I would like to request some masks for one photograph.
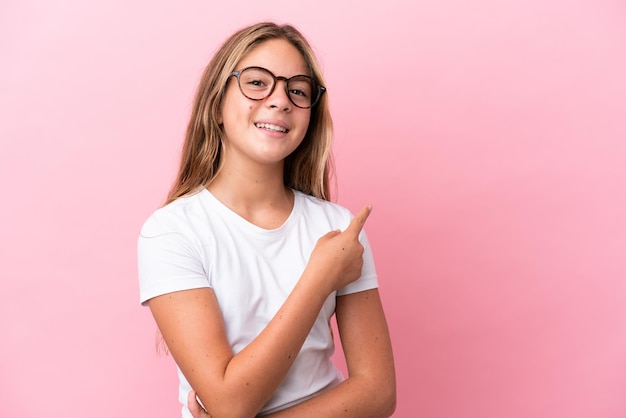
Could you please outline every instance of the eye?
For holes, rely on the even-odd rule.
[[[264,87],[267,85],[265,81],[261,79],[249,79],[244,82],[247,84],[254,87]]]
[[[241,73],[240,77],[240,81],[242,85],[247,89],[256,90],[263,90],[268,88],[272,86],[273,82],[273,78],[263,70],[255,68],[249,68]]]
[[[308,97],[309,96],[307,92],[302,90],[296,89],[290,89],[289,92],[290,95],[296,95],[304,97]]]
[[[297,78],[291,80],[288,87],[289,94],[299,96],[306,98],[310,97],[313,89],[311,82],[305,78]]]

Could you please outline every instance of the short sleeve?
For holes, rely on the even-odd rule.
[[[207,287],[211,287],[203,265],[198,245],[193,243],[193,239],[181,232],[161,227],[154,217],[150,217],[142,228],[138,241],[138,271],[140,290],[140,301],[143,305],[148,300],[154,297],[172,292]]]
[[[375,267],[373,255],[367,236],[363,229],[360,234],[359,239],[364,248],[362,273],[360,278],[337,291],[337,296],[341,296],[362,291],[378,288],[378,279]]]

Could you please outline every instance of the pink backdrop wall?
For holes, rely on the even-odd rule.
[[[382,294],[394,342],[398,379],[398,417],[626,417],[626,221],[626,8],[621,0],[546,1],[448,0],[413,2],[318,1],[306,6],[294,1],[183,2],[43,0],[0,2],[0,280],[0,417],[177,417],[176,378],[171,359],[154,354],[155,328],[148,311],[138,305],[135,255],[136,237],[141,223],[161,202],[173,176],[192,96],[199,74],[219,42],[239,26],[263,19],[291,22],[302,29],[316,46],[325,70],[337,129],[338,201],[355,211],[368,201],[375,205],[367,226],[377,259]]]

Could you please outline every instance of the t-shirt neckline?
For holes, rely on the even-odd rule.
[[[260,235],[270,236],[278,234],[281,234],[291,226],[294,222],[300,212],[302,194],[296,190],[290,189],[294,195],[294,203],[291,212],[283,224],[273,229],[265,229],[249,221],[231,209],[221,201],[204,186],[199,194],[206,200],[229,221],[248,232]]]

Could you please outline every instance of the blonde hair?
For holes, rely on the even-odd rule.
[[[183,147],[179,171],[168,195],[166,204],[180,197],[194,193],[201,187],[210,183],[220,170],[221,165],[223,129],[218,122],[221,107],[229,77],[243,57],[263,42],[274,39],[282,39],[291,43],[301,54],[313,78],[323,86],[324,81],[312,48],[302,34],[291,25],[280,25],[270,22],[263,22],[241,29],[228,38],[215,54],[204,71],[196,93]],[[325,200],[330,200],[330,179],[334,172],[331,148],[333,137],[333,125],[328,106],[327,94],[322,96],[318,104],[312,108],[309,126],[302,142],[296,150],[285,159],[284,170],[284,182],[286,186]]]

